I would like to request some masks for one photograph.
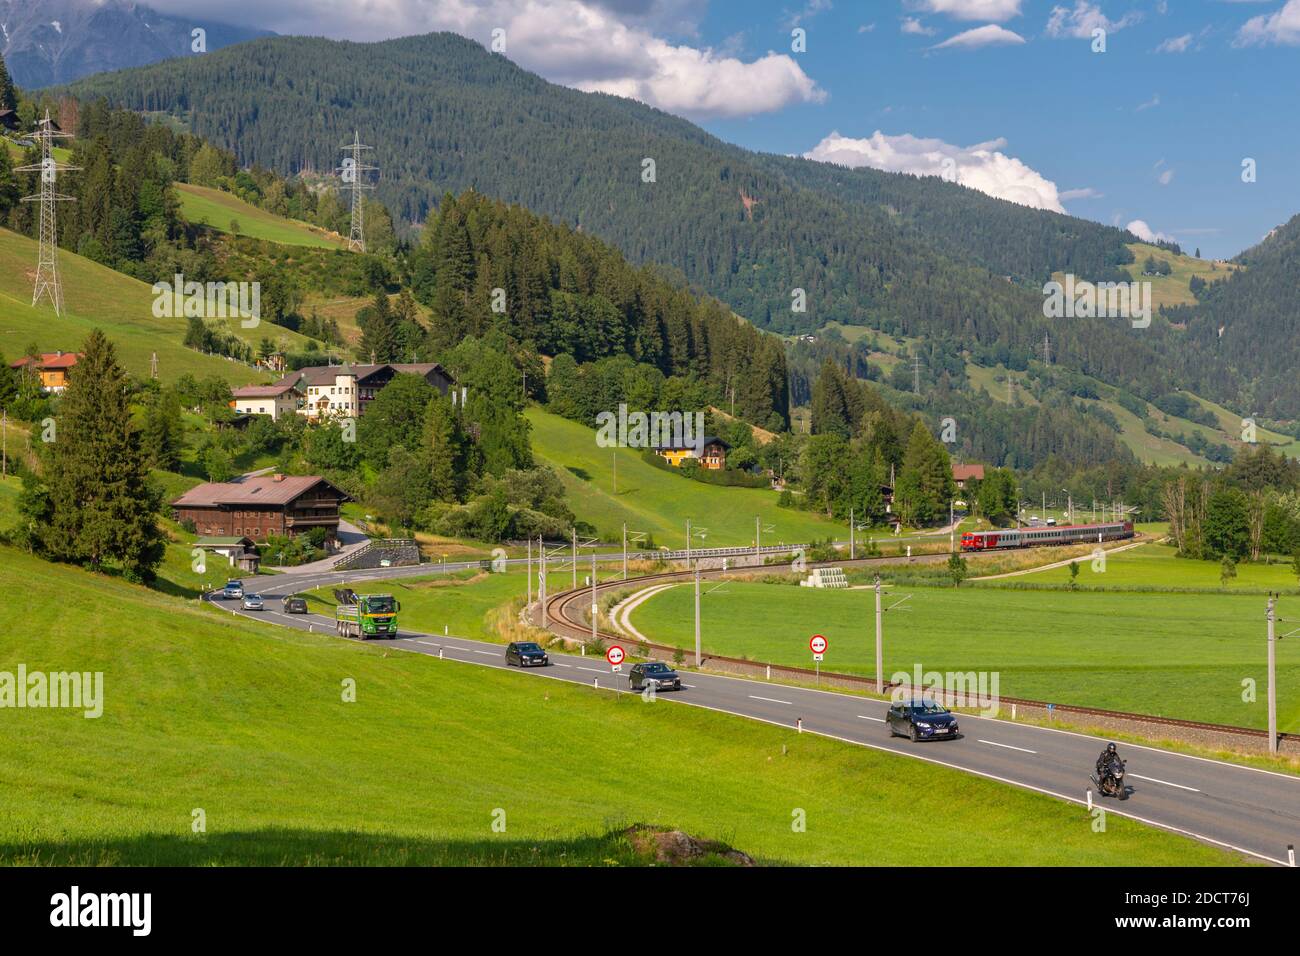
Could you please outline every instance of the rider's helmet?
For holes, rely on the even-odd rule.
[[[1109,754],[1113,754],[1117,752],[1117,749],[1115,743],[1111,742],[1107,744],[1106,751]]]

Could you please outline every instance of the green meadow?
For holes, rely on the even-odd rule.
[[[0,558],[0,670],[102,672],[102,716],[93,720],[72,709],[0,709],[0,778],[5,781],[0,830],[0,864],[288,865],[292,864],[633,865],[648,862],[621,833],[631,824],[663,825],[729,844],[768,864],[1218,865],[1244,862],[1217,849],[1116,817],[1100,835],[1079,808],[957,771],[708,711],[485,668],[246,621],[174,597],[3,549]],[[946,808],[939,818],[914,813],[916,793]],[[806,813],[806,832],[794,832],[793,814]]]
[[[192,224],[205,224],[218,231],[282,244],[337,249],[343,245],[342,241],[307,223],[288,219],[254,206],[231,194],[215,189],[184,183],[177,183],[176,188],[180,198],[182,216]]]
[[[1251,727],[1265,727],[1266,647],[1263,597],[1212,593],[1115,592],[1024,589],[966,586],[959,589],[899,586],[888,591],[886,607],[911,597],[884,615],[884,673],[913,672],[918,664],[930,672],[998,672],[1000,695]],[[702,641],[705,651],[761,661],[812,667],[808,638],[819,632],[830,641],[823,670],[874,675],[874,597],[871,589],[819,590],[782,584],[730,581],[710,587],[701,602]],[[693,588],[680,584],[655,595],[632,612],[631,623],[655,641],[694,647]],[[1279,725],[1283,731],[1300,731],[1300,641],[1278,643]],[[1300,595],[1282,599],[1282,613],[1300,617]],[[1243,702],[1243,680],[1255,681],[1258,703]],[[1093,573],[1086,564],[1078,579],[1085,586]],[[1045,574],[1067,576],[1065,568]]]
[[[685,546],[685,522],[691,518],[694,530],[705,532],[693,545],[702,548],[752,545],[757,515],[764,526],[762,544],[799,543],[830,537],[847,538],[847,525],[835,523],[811,513],[777,507],[778,494],[768,489],[724,487],[697,482],[643,462],[637,449],[598,447],[595,430],[534,407],[527,411],[535,457],[555,468],[566,488],[568,501],[579,519],[595,525],[604,540],[620,540],[624,521],[630,531],[650,532],[657,545],[679,550]]]

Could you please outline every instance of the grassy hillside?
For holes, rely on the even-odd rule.
[[[534,407],[526,413],[532,427],[532,443],[536,458],[555,467],[568,491],[568,501],[580,520],[591,522],[606,540],[619,540],[624,520],[630,531],[651,532],[657,544],[675,549],[685,547],[685,522],[691,518],[694,528],[707,529],[705,537],[694,542],[699,547],[744,546],[753,542],[756,516],[762,517],[764,544],[807,542],[832,536],[847,536],[848,529],[810,513],[777,507],[777,493],[766,489],[719,487],[693,481],[644,463],[638,450],[598,448],[594,430]],[[617,489],[614,485],[614,459],[617,463]]]
[[[1189,287],[1191,277],[1198,276],[1207,283],[1224,279],[1241,267],[1235,264],[1195,258],[1190,255],[1177,255],[1153,245],[1142,243],[1132,243],[1127,246],[1135,257],[1135,262],[1123,268],[1134,281],[1150,282],[1152,287],[1152,306],[1155,311],[1166,306],[1195,304],[1196,300]],[[1142,268],[1149,257],[1168,262],[1173,272],[1168,276],[1145,276]]]
[[[197,377],[216,375],[236,385],[265,379],[265,373],[221,357],[207,356],[183,346],[187,322],[182,318],[155,318],[152,309],[154,297],[150,286],[63,249],[58,253],[66,312],[56,321],[46,299],[36,309],[30,305],[38,244],[26,237],[0,227],[0,352],[11,361],[32,344],[44,351],[79,349],[91,329],[101,327],[116,344],[119,361],[128,371],[140,376],[149,375],[151,354],[158,353],[160,380],[169,383],[187,371]],[[306,341],[301,336],[267,322],[254,329],[242,329],[238,321],[231,320],[227,329],[254,346],[263,337],[286,338],[296,344]]]
[[[177,183],[183,217],[193,224],[203,223],[219,231],[290,245],[299,245],[328,248],[339,248],[345,244],[341,238],[309,224],[284,218],[249,204],[230,194],[222,191],[184,183]],[[232,223],[238,223],[238,229],[233,228]]]
[[[1097,835],[1076,807],[946,769],[700,709],[633,697],[235,620],[217,611],[6,550],[1,555],[0,670],[82,670],[103,673],[103,715],[93,720],[71,710],[13,709],[0,724],[0,778],[5,779],[5,812],[0,817],[0,863],[145,864],[501,864],[620,865],[644,862],[618,832],[636,822],[679,827],[698,837],[722,839],[765,862],[847,864],[1197,865],[1241,862],[1218,850],[1116,817]],[[940,819],[914,813],[913,795],[921,792],[946,810]],[[791,831],[794,808],[807,811],[807,832]],[[355,702],[342,701],[343,681],[355,681]],[[191,828],[197,812],[204,814],[205,833]],[[506,832],[493,832],[493,816],[505,818]],[[647,773],[645,767],[670,767],[673,773]],[[24,625],[42,620],[39,636]]]
[[[884,645],[885,675],[912,671],[919,662],[925,670],[999,672],[1001,695],[1254,727],[1266,725],[1264,704],[1241,701],[1242,679],[1254,678],[1262,696],[1265,685],[1264,596],[1244,595],[1017,590],[980,585],[960,589],[898,586],[896,595],[912,594],[907,613],[887,614]],[[714,653],[810,667],[808,640],[811,625],[831,643],[824,669],[863,674],[874,674],[870,590],[826,591],[775,584],[730,582],[706,596],[701,610],[703,646]],[[632,623],[647,636],[693,647],[692,588],[676,585],[648,600],[632,613]],[[1279,644],[1279,726],[1286,731],[1300,730],[1300,645]],[[1079,584],[1112,584],[1109,570],[1101,575],[1083,563]],[[1069,581],[1068,570],[1060,568],[1020,580]],[[1300,611],[1300,596],[1284,597],[1284,606]]]

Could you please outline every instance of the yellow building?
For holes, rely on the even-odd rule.
[[[697,459],[701,467],[711,470],[721,470],[725,468],[727,451],[731,446],[725,441],[714,436],[706,436],[699,445],[700,452],[697,456],[695,443],[659,447],[655,451],[674,467],[680,467],[687,459]]]

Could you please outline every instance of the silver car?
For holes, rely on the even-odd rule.
[[[256,594],[246,594],[243,598],[241,605],[242,610],[256,610],[260,611],[264,609],[263,601],[260,595]]]

